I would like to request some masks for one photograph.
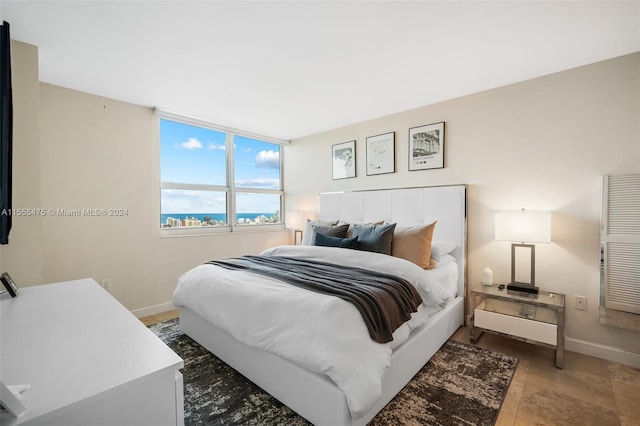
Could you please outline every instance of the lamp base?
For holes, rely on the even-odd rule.
[[[534,294],[538,294],[539,292],[539,288],[535,286],[529,285],[524,285],[516,283],[511,283],[507,285],[507,290],[509,290],[523,292]]]

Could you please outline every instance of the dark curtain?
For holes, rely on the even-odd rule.
[[[0,36],[0,93],[1,97],[0,110],[0,244],[8,244],[8,238],[11,227],[12,211],[12,152],[13,118],[11,72],[10,45],[10,37],[9,24],[5,21],[1,27]]]

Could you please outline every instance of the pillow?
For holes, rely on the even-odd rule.
[[[315,234],[312,227],[314,225],[329,226],[333,226],[337,224],[337,221],[312,221],[307,219],[305,226],[304,231],[302,235],[301,245],[312,245],[315,240]]]
[[[358,237],[348,238],[343,238],[331,236],[320,233],[316,233],[315,242],[315,246],[337,247],[342,248],[356,249],[358,244]]]
[[[451,263],[455,263],[457,259],[453,256],[448,254],[444,254],[446,255],[441,256],[438,261],[435,261],[432,257],[432,263],[435,263],[435,267],[441,267]]]
[[[437,261],[441,260],[442,257],[451,253],[455,248],[455,244],[447,242],[433,241],[431,245],[431,257]]]
[[[396,224],[372,225],[354,224],[353,237],[358,237],[358,250],[371,251],[391,255],[393,235]]]
[[[432,269],[431,259],[432,241],[433,233],[435,228],[436,222],[431,223],[433,224],[425,225],[421,224],[417,225],[396,227],[393,235],[392,252],[393,256],[405,259],[414,263],[424,269]]]
[[[349,226],[346,236],[347,238],[351,238],[353,235],[353,231],[355,223],[350,223],[350,224],[341,220],[337,225],[348,224]],[[384,220],[383,220],[375,222],[359,223],[357,224],[361,225],[380,225],[384,224]]]
[[[316,225],[311,225],[311,239],[309,245],[315,245],[316,235],[319,233],[329,236],[341,238],[345,238],[348,227],[348,225],[343,225],[332,226]]]

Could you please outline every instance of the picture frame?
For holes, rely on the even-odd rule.
[[[445,122],[440,122],[412,128],[409,129],[409,171],[443,168],[445,167],[444,161],[445,155]]]
[[[5,272],[0,275],[0,280],[3,284],[7,291],[12,297],[16,297],[19,293],[19,288],[18,288],[13,280],[8,273]]]
[[[356,176],[356,140],[350,141],[338,144],[332,145],[332,176],[334,180],[348,178],[352,178]]]
[[[395,173],[395,131],[370,137],[366,137],[366,172],[367,176],[374,175],[391,173]]]

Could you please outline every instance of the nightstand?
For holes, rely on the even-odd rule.
[[[562,368],[564,359],[564,314],[565,298],[563,294],[549,292],[540,290],[538,294],[531,294],[503,289],[499,289],[497,284],[491,285],[481,285],[472,288],[471,293],[475,308],[471,323],[470,338],[471,342],[476,343],[482,332],[489,332],[503,335],[520,340],[555,348],[556,354],[556,368]]]

